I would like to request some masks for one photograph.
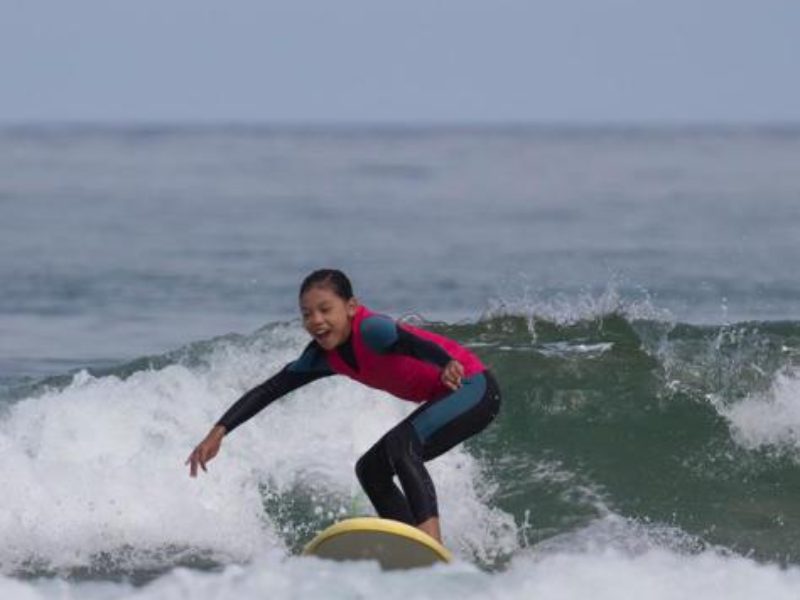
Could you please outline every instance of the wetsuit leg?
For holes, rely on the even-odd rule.
[[[414,523],[406,498],[393,481],[393,477],[396,471],[394,459],[390,455],[390,447],[395,445],[398,436],[393,434],[396,428],[388,433],[375,444],[356,462],[356,474],[364,490],[378,513],[382,517],[400,521],[410,524]],[[395,439],[393,444],[387,440],[392,435]]]
[[[442,399],[423,405],[409,417],[421,441],[423,449],[423,461],[430,461],[486,428],[494,419],[499,412],[501,397],[499,388],[493,374],[487,370],[464,381],[460,389]]]
[[[397,519],[412,524],[418,524],[438,515],[435,487],[423,462],[435,458],[486,427],[494,418],[499,410],[500,394],[493,376],[487,371],[463,381],[460,389],[438,400],[426,403],[390,431],[359,460],[356,469],[360,482],[381,517]],[[397,475],[405,495],[391,481]]]

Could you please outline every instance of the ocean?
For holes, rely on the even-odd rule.
[[[339,125],[279,126],[242,125],[32,125],[0,128],[0,597],[13,599],[334,598],[792,598],[800,591],[800,127],[723,127]],[[369,308],[445,333],[474,350],[494,370],[504,394],[501,414],[486,431],[429,464],[439,495],[444,541],[456,556],[455,564],[407,572],[381,572],[374,563],[336,564],[298,555],[315,532],[344,517],[373,514],[352,470],[358,457],[413,406],[337,377],[315,382],[280,400],[231,434],[206,474],[191,480],[183,461],[231,402],[295,358],[309,340],[298,319],[297,290],[304,275],[318,267],[341,267]]]

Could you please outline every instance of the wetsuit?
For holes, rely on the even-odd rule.
[[[387,391],[403,399],[419,403],[420,407],[388,432],[357,461],[356,471],[359,481],[381,517],[417,524],[438,515],[435,489],[424,463],[440,455],[486,427],[499,411],[500,395],[495,379],[476,356],[450,339],[394,321],[360,306],[352,322],[352,332],[349,340],[332,351],[325,351],[313,340],[299,357],[268,380],[245,394],[217,422],[229,432],[280,397],[314,380],[336,374],[342,374],[373,387]],[[453,359],[463,363],[465,374],[461,387],[454,392],[440,381],[441,370]],[[392,481],[397,474],[403,493]]]

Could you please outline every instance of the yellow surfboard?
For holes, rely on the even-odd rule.
[[[317,535],[305,548],[303,554],[341,561],[354,560],[377,560],[383,569],[407,569],[434,565],[441,562],[446,564],[452,560],[452,555],[445,547],[421,530],[401,522],[373,517],[363,517],[344,520],[329,527]]]

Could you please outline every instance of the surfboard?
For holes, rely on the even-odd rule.
[[[407,569],[429,566],[439,563],[449,563],[452,559],[452,555],[444,546],[419,529],[398,521],[372,517],[361,517],[348,519],[334,524],[317,535],[305,548],[303,554],[338,561],[361,560],[377,560],[384,570]]]

